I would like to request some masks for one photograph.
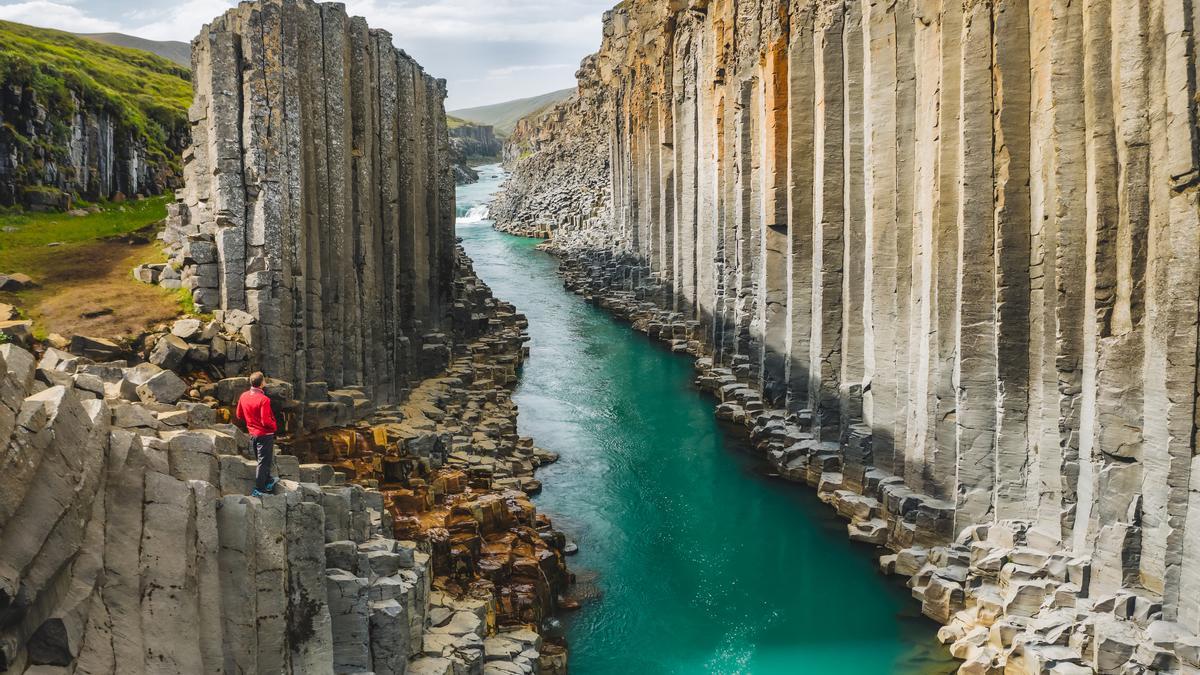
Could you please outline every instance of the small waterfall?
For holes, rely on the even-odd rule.
[[[465,215],[459,216],[456,220],[458,225],[474,224],[482,222],[490,218],[490,213],[488,204],[478,204],[470,208]]]

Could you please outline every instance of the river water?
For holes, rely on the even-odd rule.
[[[693,364],[563,289],[554,258],[533,248],[539,242],[494,231],[483,207],[503,179],[498,166],[481,169],[481,182],[458,188],[458,233],[481,278],[528,317],[531,352],[514,395],[520,407],[519,429],[539,446],[562,454],[559,462],[538,472],[545,489],[535,504],[578,544],[581,552],[568,560],[584,596],[596,596],[564,619],[573,675],[635,675],[665,673],[850,674],[954,672],[955,666],[933,638],[937,625],[922,618],[904,586],[877,573],[871,549],[848,541],[844,523],[807,488],[768,477],[740,434],[714,419],[714,401],[693,386]]]

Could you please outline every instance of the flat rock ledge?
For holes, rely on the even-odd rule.
[[[328,391],[317,401],[296,401],[290,383],[272,380],[267,389],[285,413],[275,469],[280,481],[275,494],[250,498],[255,467],[244,432],[228,422],[229,406],[246,384],[241,373],[212,382],[188,347],[182,358],[157,362],[99,361],[121,345],[75,340],[76,353],[48,347],[39,356],[14,344],[0,345],[0,583],[0,671],[16,673],[229,672],[524,674],[565,672],[566,649],[542,643],[537,621],[554,607],[553,590],[567,585],[561,539],[529,504],[525,491],[536,491],[533,467],[555,458],[514,437],[516,408],[506,396],[524,352],[524,318],[493,298],[459,250],[452,368],[415,386],[400,404],[376,409],[361,391]],[[398,485],[366,475],[335,441],[347,428],[313,429],[314,419],[363,426],[378,443],[380,466],[401,457],[415,468]],[[210,323],[181,319],[158,337],[200,346],[236,333],[228,315]],[[510,563],[507,572],[484,579],[461,561],[482,546],[487,559]],[[539,578],[544,598],[485,591],[528,580]],[[427,536],[416,515],[435,512],[443,508],[446,538]],[[429,499],[430,508],[406,510],[405,490]],[[455,486],[446,477],[456,472],[465,477]]]

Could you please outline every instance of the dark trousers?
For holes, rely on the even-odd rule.
[[[256,489],[265,492],[271,480],[271,472],[273,461],[273,449],[274,435],[265,435],[263,436],[251,436],[251,447],[257,459],[257,467],[255,483]]]

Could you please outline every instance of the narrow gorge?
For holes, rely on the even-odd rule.
[[[515,172],[491,211],[500,230],[550,239],[569,287],[698,360],[699,381],[722,398],[717,414],[745,425],[781,475],[813,486],[848,519],[850,537],[890,548],[880,567],[905,576],[924,613],[946,625],[939,634],[970,672],[1195,672],[1200,666],[1200,501],[1196,487],[1197,314],[1200,289],[1194,12],[1186,2],[925,2],[629,1],[606,14],[602,48],[580,66],[577,96],[519,125],[505,153]]]
[[[484,26],[496,60],[448,83],[402,48],[446,40],[466,5],[442,0],[350,4],[294,0],[227,2],[190,43],[191,68],[59,31],[0,21],[0,371],[0,674],[73,675],[188,673],[491,675],[685,673],[965,675],[1200,674],[1200,99],[1197,9],[1182,0],[624,0],[602,15],[599,49],[580,63],[577,88],[446,113],[450,85],[474,82],[479,103],[520,73],[547,77],[563,64],[501,62],[500,52],[555,21]],[[279,424],[269,488],[237,409],[255,381]],[[115,313],[133,332],[93,332]],[[516,5],[551,15],[560,3]],[[507,2],[468,20],[513,12]]]

